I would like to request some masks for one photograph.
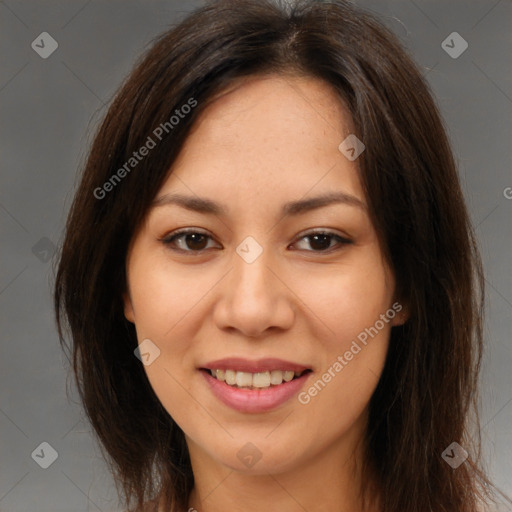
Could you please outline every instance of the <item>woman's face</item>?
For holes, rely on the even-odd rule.
[[[383,369],[391,327],[406,320],[394,296],[394,277],[387,266],[368,212],[356,165],[338,147],[351,132],[351,120],[330,87],[315,79],[272,76],[247,78],[209,105],[199,118],[169,176],[158,193],[142,228],[135,234],[127,259],[128,291],[125,297],[125,317],[135,324],[147,376],[161,403],[185,433],[193,463],[225,467],[250,474],[283,473],[331,457],[349,457],[365,430],[367,406]],[[336,194],[337,200],[318,199]],[[191,233],[177,235],[184,228]]]

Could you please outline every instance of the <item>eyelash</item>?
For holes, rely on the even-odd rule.
[[[191,234],[197,234],[205,236],[212,240],[212,237],[205,232],[195,229],[186,229],[182,229],[158,239],[173,251],[184,253],[191,253],[188,255],[201,255],[206,249],[195,250],[183,249],[172,247],[173,242],[176,240]],[[341,236],[333,232],[325,230],[320,230],[316,231],[311,231],[307,232],[298,238],[297,241],[302,241],[303,239],[312,237],[316,235],[324,235],[336,239],[340,246],[338,249],[331,247],[325,250],[308,250],[305,252],[312,252],[321,254],[325,254],[333,252],[333,250],[338,250],[345,246],[353,243],[353,241],[347,238]]]

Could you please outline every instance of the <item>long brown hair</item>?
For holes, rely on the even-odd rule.
[[[138,345],[134,326],[124,318],[122,296],[126,286],[125,262],[128,246],[197,118],[209,101],[237,78],[255,74],[284,73],[314,77],[331,84],[351,113],[356,136],[367,146],[357,163],[373,221],[395,276],[401,301],[409,306],[410,318],[404,326],[393,328],[385,367],[370,403],[365,466],[375,468],[384,512],[476,512],[478,499],[489,494],[491,487],[479,465],[479,434],[476,407],[476,386],[482,352],[483,279],[480,260],[460,187],[456,167],[440,114],[425,79],[396,37],[373,16],[347,1],[323,2],[303,1],[281,6],[269,0],[211,1],[158,38],[119,91],[96,135],[69,215],[55,285],[55,304],[60,340],[71,357],[80,396],[128,505],[140,511],[146,501],[162,494],[170,511],[184,510],[194,481],[184,435],[154,394],[141,364],[132,352]],[[440,455],[454,441],[470,452],[467,461],[454,470]],[[149,136],[155,144],[146,157],[131,161],[135,152],[148,143]],[[185,104],[194,105],[175,123],[170,117]],[[72,343],[65,342],[66,324]]]

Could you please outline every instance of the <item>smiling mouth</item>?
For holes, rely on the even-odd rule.
[[[296,379],[307,373],[312,371],[308,369],[302,371],[280,370],[276,370],[252,373],[227,369],[214,369],[202,368],[201,370],[206,372],[216,379],[226,384],[231,387],[241,389],[252,390],[267,389],[278,386]]]

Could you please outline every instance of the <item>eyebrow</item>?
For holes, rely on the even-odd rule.
[[[360,208],[365,211],[368,210],[366,206],[361,200],[354,196],[343,192],[331,192],[314,197],[285,203],[282,208],[282,215],[299,215],[310,211],[316,209],[334,204],[343,204]],[[228,212],[225,206],[210,199],[196,196],[189,196],[181,194],[174,193],[161,196],[154,201],[151,206],[156,207],[175,204],[189,210],[201,213],[227,216]]]

